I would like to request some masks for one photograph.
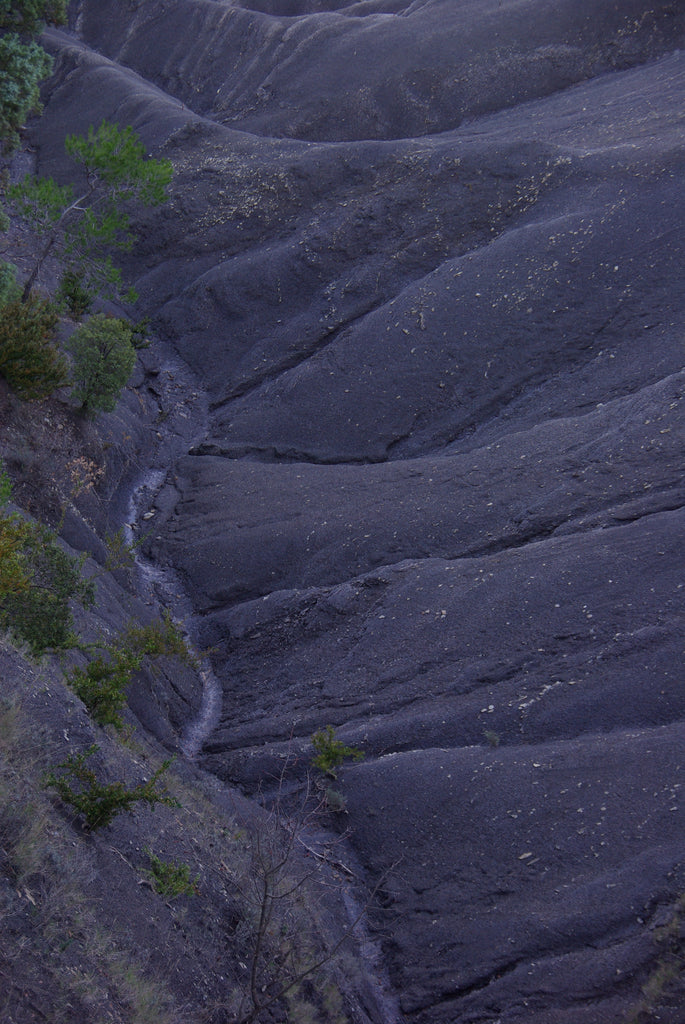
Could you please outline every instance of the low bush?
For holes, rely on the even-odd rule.
[[[185,641],[168,616],[163,622],[141,627],[131,626],[123,632],[114,643],[103,648],[103,653],[97,656],[83,669],[76,669],[68,680],[69,684],[83,702],[96,722],[101,726],[112,725],[117,729],[123,726],[121,712],[126,702],[126,690],[131,682],[133,673],[140,669],[146,657],[154,660],[164,656],[175,657],[187,662],[191,660]]]
[[[0,307],[0,373],[19,397],[28,400],[43,400],[68,381],[68,369],[66,361],[59,352],[54,342],[54,333],[58,320],[57,308],[50,302],[31,296],[25,303],[15,298]]]
[[[73,807],[84,819],[84,826],[87,831],[93,831],[108,826],[118,814],[125,812],[131,813],[136,803],[144,802],[152,808],[159,803],[176,807],[180,806],[177,800],[169,795],[164,788],[160,788],[160,779],[172,762],[168,759],[147,781],[129,789],[123,782],[104,784],[98,781],[96,773],[86,763],[87,759],[98,750],[94,744],[83,753],[70,756],[47,773],[44,782],[45,787],[55,789],[62,801]],[[58,770],[65,774],[57,775]]]
[[[363,752],[356,748],[347,746],[341,741],[335,738],[334,726],[327,725],[325,730],[319,730],[312,735],[312,742],[316,755],[312,760],[312,764],[321,771],[333,778],[337,777],[335,769],[341,766],[346,759],[350,758],[355,761],[362,760],[364,756]]]
[[[28,644],[33,654],[40,655],[51,649],[68,649],[76,644],[70,602],[75,599],[84,607],[90,607],[94,600],[94,584],[82,576],[82,560],[74,558],[61,548],[54,532],[41,524],[23,520],[18,515],[1,512],[0,520],[0,626],[10,631],[15,638]]]
[[[154,889],[159,895],[172,899],[184,895],[189,896],[198,895],[199,874],[192,879],[189,864],[164,861],[148,849],[146,851],[150,860],[150,869],[145,873]]]
[[[83,669],[75,669],[68,681],[71,687],[82,701],[96,722],[101,726],[112,725],[116,728],[123,727],[123,720],[120,713],[126,702],[126,689],[130,683],[132,673],[139,665],[134,658],[118,650],[114,650],[108,659],[101,656],[96,657]]]
[[[167,612],[162,621],[141,627],[130,626],[124,633],[124,641],[128,648],[139,655],[154,658],[165,656],[178,658],[188,664],[192,664],[193,660],[186,643],[179,629],[174,623]]]

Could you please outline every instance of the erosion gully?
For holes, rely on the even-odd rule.
[[[184,727],[179,743],[182,755],[192,761],[196,760],[205,742],[219,723],[222,709],[222,687],[214,672],[210,659],[200,650],[198,637],[200,621],[180,576],[173,567],[157,565],[142,555],[137,542],[140,534],[154,516],[155,499],[166,482],[170,466],[178,455],[207,437],[207,402],[185,365],[170,360],[165,362],[157,378],[162,385],[159,410],[166,414],[162,419],[161,441],[152,460],[156,465],[142,469],[119,504],[124,510],[123,528],[126,541],[135,552],[134,581],[140,599],[166,609],[198,662],[202,687],[201,701],[197,715]],[[341,895],[349,929],[353,927],[358,958],[364,970],[366,998],[373,1006],[372,1019],[380,1024],[403,1024],[398,1002],[390,982],[380,943],[372,934],[365,919],[364,908],[353,880],[362,878],[362,870],[349,846],[345,853],[346,861],[353,866],[350,883],[343,886]],[[165,426],[172,402],[175,409],[184,404],[193,407],[193,434],[180,434]],[[325,856],[325,852],[333,843],[339,846],[340,837],[320,826],[303,837],[305,845]]]

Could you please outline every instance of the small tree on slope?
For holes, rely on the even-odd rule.
[[[67,343],[67,347],[75,359],[72,374],[74,385],[73,395],[80,401],[83,412],[90,415],[98,411],[112,411],[135,366],[136,353],[132,340],[132,331],[123,320],[98,314],[92,317],[73,332]]]
[[[122,296],[122,272],[112,263],[111,250],[130,251],[135,241],[129,210],[135,206],[156,206],[164,201],[172,173],[170,161],[147,158],[144,146],[131,127],[121,128],[104,120],[97,129],[90,127],[87,136],[69,135],[65,142],[65,150],[81,168],[86,181],[76,196],[72,185],[59,186],[51,179],[27,175],[22,182],[9,188],[9,195],[17,211],[44,240],[25,284],[22,299],[27,301],[45,260],[53,252],[59,255],[64,264],[66,273],[81,280],[88,293],[112,297]],[[131,289],[126,296],[126,301],[135,301],[135,293]]]

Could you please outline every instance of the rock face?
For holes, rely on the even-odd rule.
[[[659,953],[653,936],[684,889],[683,838],[685,483],[683,478],[685,310],[685,13],[682,4],[603,0],[423,0],[212,2],[83,0],[73,6],[72,33],[48,32],[57,70],[36,139],[40,170],[64,175],[63,135],[106,117],[135,126],[151,149],[172,158],[176,171],[170,204],[150,216],[128,268],[165,342],[189,365],[210,397],[209,429],[169,470],[147,550],[184,577],[225,691],[221,721],[205,744],[205,766],[251,791],[273,777],[287,749],[308,752],[311,732],[329,722],[367,757],[341,774],[354,852],[371,878],[384,880],[374,918],[403,1021],[425,1024],[519,1020],[535,1024],[623,1021]],[[676,995],[663,1004],[661,1020],[685,1021]]]

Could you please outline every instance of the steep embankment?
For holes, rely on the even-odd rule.
[[[207,437],[170,467],[147,550],[184,574],[224,689],[223,719],[204,749],[207,768],[250,789],[276,772],[286,749],[303,750],[313,729],[329,722],[366,751],[366,760],[344,772],[352,846],[372,878],[387,874],[376,922],[404,1019],[422,1024],[493,1020],[619,1022],[634,1004],[658,954],[653,936],[685,888],[682,860],[683,448],[684,216],[685,13],[676,3],[463,2],[244,5],[193,0],[130,6],[84,0],[74,6],[76,35],[48,34],[59,62],[36,139],[40,169],[61,174],[63,133],[106,117],[130,124],[176,165],[172,203],[145,223],[145,244],[130,258],[143,300],[165,340],[199,375],[211,400]],[[683,1020],[676,998],[661,1019]]]

